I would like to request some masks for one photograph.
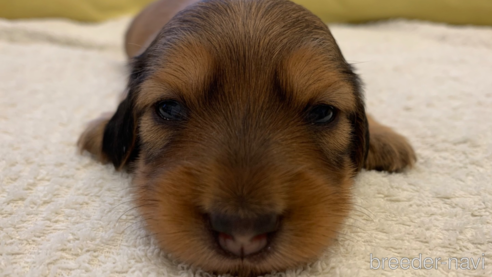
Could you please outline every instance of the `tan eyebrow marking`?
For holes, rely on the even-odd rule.
[[[192,41],[188,41],[179,44],[179,47],[169,50],[162,59],[161,64],[157,66],[158,70],[152,74],[150,78],[142,83],[141,90],[138,96],[136,104],[137,107],[144,107],[150,105],[158,99],[169,97],[178,99],[182,98],[192,102],[196,102],[201,94],[200,92],[210,84],[213,71],[213,58],[202,44]]]
[[[292,98],[293,102],[306,104],[313,101],[322,102],[333,105],[343,111],[350,112],[355,110],[355,98],[352,87],[344,75],[331,60],[329,56],[327,57],[326,53],[312,47],[303,47],[290,54],[282,64],[281,69],[282,73],[280,77],[283,88]]]

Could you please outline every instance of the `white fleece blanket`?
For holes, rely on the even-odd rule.
[[[492,276],[492,28],[456,27],[409,21],[393,21],[373,24],[352,26],[342,25],[332,26],[332,30],[349,62],[354,63],[366,84],[366,100],[369,111],[384,123],[395,128],[410,139],[416,150],[419,159],[415,169],[399,174],[361,172],[353,189],[355,208],[333,247],[318,262],[274,276]],[[61,21],[0,21],[0,276],[209,276],[205,272],[181,263],[159,250],[143,228],[130,196],[130,177],[76,153],[76,140],[87,122],[103,112],[114,110],[119,93],[124,89],[127,73],[121,48],[122,36],[128,20],[124,19],[97,25],[83,25]],[[414,259],[412,268],[405,258]]]

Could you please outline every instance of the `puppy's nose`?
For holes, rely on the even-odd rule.
[[[221,248],[237,256],[241,257],[256,253],[262,250],[268,244],[268,234],[275,232],[278,228],[279,222],[279,217],[274,214],[267,214],[254,217],[243,217],[216,213],[212,213],[210,217],[211,226],[214,231],[218,232],[218,241]]]

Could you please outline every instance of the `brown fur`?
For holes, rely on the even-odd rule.
[[[325,24],[304,8],[284,0],[210,0],[193,4],[172,18],[159,33],[155,34],[183,5],[168,0],[156,2],[135,19],[127,34],[127,52],[130,57],[142,52],[133,61],[133,68],[128,87],[128,94],[110,120],[102,119],[89,127],[80,138],[79,146],[103,162],[109,159],[117,168],[128,167],[134,171],[137,203],[149,229],[163,248],[179,259],[213,272],[246,275],[282,270],[314,260],[329,246],[350,209],[350,189],[355,175],[362,167],[393,172],[412,165],[416,156],[405,138],[366,116],[358,79],[344,58]],[[281,215],[281,225],[265,251],[240,259],[229,255],[221,250],[210,230],[207,215],[217,211],[246,217],[268,213]],[[173,99],[183,104],[188,112],[186,120],[175,122],[161,121],[156,114],[154,104],[167,99]],[[328,125],[319,126],[306,121],[306,110],[320,103],[334,105],[338,111],[336,119]],[[147,49],[146,42],[156,37]]]

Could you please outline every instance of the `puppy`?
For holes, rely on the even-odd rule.
[[[118,169],[126,168],[134,173],[135,200],[148,228],[163,249],[181,260],[215,273],[228,273],[246,276],[284,270],[315,260],[329,246],[351,208],[351,188],[354,176],[363,168],[394,172],[412,166],[416,159],[414,151],[405,138],[366,115],[363,102],[359,79],[345,59],[326,25],[309,11],[287,0],[223,0],[187,1],[161,0],[150,5],[135,18],[127,33],[125,47],[132,66],[127,93],[114,114],[94,121],[80,137],[79,148],[92,153],[100,162],[110,162]]]

